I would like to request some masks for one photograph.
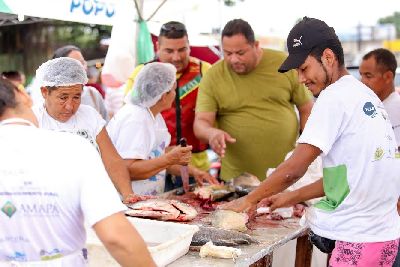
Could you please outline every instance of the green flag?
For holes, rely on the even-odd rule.
[[[13,13],[12,11],[4,1],[5,0],[0,0],[0,12],[7,13]]]
[[[138,35],[136,53],[137,51],[137,63],[138,65],[152,60],[154,59],[154,48],[150,33],[148,29],[146,21],[143,20],[139,22],[139,31]]]

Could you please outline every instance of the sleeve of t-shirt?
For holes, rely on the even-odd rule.
[[[297,142],[309,144],[319,148],[323,153],[323,155],[327,155],[336,141],[342,133],[344,124],[345,113],[345,109],[343,105],[341,105],[339,101],[335,101],[333,96],[324,95],[319,98],[314,105],[311,113],[308,119],[304,130]]]
[[[151,151],[152,146],[151,145],[151,133],[146,123],[138,121],[130,120],[125,120],[120,126],[118,130],[118,135],[115,139],[115,147],[120,155],[124,159],[147,159]]]
[[[84,143],[80,147],[79,156],[83,165],[80,169],[82,180],[80,195],[80,204],[86,221],[91,226],[105,218],[119,212],[126,210],[126,206],[122,204],[119,195],[111,181],[105,169],[101,159],[97,151],[93,149],[91,145]]]
[[[96,137],[106,125],[106,122],[102,117],[99,112],[94,109],[93,107],[86,105],[81,105],[82,109],[86,110],[84,111],[85,116],[87,116],[85,121],[94,127],[91,129],[95,129],[95,131]]]
[[[288,72],[288,76],[290,80],[290,82],[292,86],[292,101],[298,108],[312,99],[312,95],[310,91],[308,90],[304,84],[300,83],[299,84],[297,72],[294,70],[292,70]]]
[[[213,72],[208,71],[203,77],[200,82],[198,94],[196,104],[196,112],[216,112],[218,109],[218,103],[215,95],[214,92],[213,77],[212,79]]]

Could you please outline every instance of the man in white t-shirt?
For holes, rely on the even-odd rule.
[[[373,50],[364,55],[359,70],[361,77],[361,81],[374,91],[382,102],[387,112],[394,131],[397,144],[400,148],[400,94],[395,89],[394,79],[396,74],[397,62],[395,55],[389,50],[382,48]],[[399,254],[393,267],[400,267],[400,254]],[[400,214],[400,200],[397,205],[399,214]]]
[[[323,163],[323,178],[309,186],[302,196],[308,199],[326,196],[307,211],[306,220],[311,230],[310,240],[324,252],[332,252],[329,266],[391,266],[397,253],[400,234],[400,218],[397,212],[396,204],[400,194],[400,161],[396,158],[397,146],[391,125],[382,103],[372,90],[349,74],[344,65],[343,48],[334,30],[321,20],[304,17],[290,32],[287,39],[289,55],[278,71],[285,72],[295,68],[298,72],[300,81],[318,98],[307,121],[305,128],[291,157],[283,163],[255,190],[245,197],[226,204],[223,208],[242,211],[254,206],[260,200],[280,192],[295,182],[304,174],[310,164],[321,154]]]
[[[87,141],[74,135],[37,128],[38,123],[30,107],[32,102],[27,94],[0,80],[0,241],[0,266],[72,266],[77,267],[86,266],[83,250],[85,246],[86,238],[84,222],[93,228],[106,247],[119,263],[124,266],[155,266],[143,240],[122,213],[126,208],[120,201],[117,193],[109,178],[99,155]],[[89,259],[97,255],[89,255]]]
[[[387,112],[395,134],[397,144],[400,148],[400,94],[395,91],[395,85],[394,81],[397,65],[396,56],[390,51],[383,48],[379,48],[369,52],[363,56],[363,59],[360,65],[359,70],[361,77],[361,81],[373,90],[379,98],[382,101]]]

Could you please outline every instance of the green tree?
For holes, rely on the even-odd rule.
[[[100,47],[99,42],[102,38],[111,36],[111,26],[84,24],[80,23],[46,19],[35,23],[20,23],[1,26],[0,37],[0,71],[17,70],[24,72],[29,80],[35,73],[35,71],[39,65],[51,57],[55,49],[64,45],[71,44],[75,45],[81,48],[87,60],[104,57],[106,52],[105,48]]]
[[[381,17],[378,21],[379,24],[394,24],[396,29],[396,37],[399,38],[400,38],[400,12],[394,12],[394,14],[393,15],[382,18]]]
[[[236,4],[237,0],[224,0],[224,2],[225,6],[229,6],[227,7],[234,6]],[[239,0],[243,2],[245,0]]]

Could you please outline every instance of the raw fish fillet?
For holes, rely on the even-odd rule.
[[[175,200],[169,200],[172,205],[181,212],[176,220],[179,221],[188,221],[192,220],[196,217],[198,213],[195,208],[194,209],[191,205]]]
[[[249,218],[247,214],[245,213],[239,213],[229,210],[217,210],[211,214],[211,220],[212,226],[223,229],[228,230],[246,231],[247,230],[246,223],[247,223]]]
[[[127,205],[129,209],[124,213],[130,216],[146,218],[150,218],[167,221],[168,220],[184,221],[188,221],[194,219],[197,215],[197,211],[190,205],[176,200],[156,199],[148,199],[150,200],[140,201],[133,204],[129,204]]]
[[[268,214],[269,218],[273,220],[281,220],[292,217],[293,213],[293,209],[292,207],[286,208],[279,208],[275,209],[271,214],[269,207],[261,207],[257,208],[257,214]]]
[[[194,192],[196,196],[200,199],[207,200],[215,201],[233,195],[234,191],[235,190],[228,187],[229,186],[221,185],[207,185],[205,186],[197,187]]]
[[[234,186],[250,186],[257,187],[261,183],[259,179],[255,176],[249,173],[245,172],[236,177],[232,180]]]
[[[150,218],[165,221],[173,220],[177,219],[179,215],[179,211],[176,212],[178,213],[170,213],[165,211],[157,210],[143,210],[129,209],[124,213],[127,215],[135,217],[146,218]]]
[[[236,258],[242,254],[241,250],[235,248],[223,246],[215,246],[211,241],[202,246],[199,254],[201,258],[209,256],[219,258],[229,258],[233,259]]]

